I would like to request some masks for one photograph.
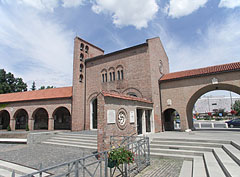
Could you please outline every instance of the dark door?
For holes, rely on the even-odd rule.
[[[92,120],[93,125],[93,129],[97,129],[97,99],[95,99],[92,103],[93,113],[92,111],[92,116],[93,122]]]
[[[138,134],[142,134],[142,112],[144,112],[140,109],[137,109],[137,132]]]

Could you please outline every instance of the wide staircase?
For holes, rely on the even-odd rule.
[[[184,160],[182,168],[180,174],[181,177],[226,177],[240,177],[240,146],[232,141],[218,140],[197,139],[171,138],[163,138],[155,137],[151,142],[150,146],[151,152],[151,156],[155,156],[165,158],[179,158]]]
[[[77,147],[81,148],[93,150],[97,150],[97,136],[96,132],[92,132],[90,131],[88,132],[70,133],[58,133],[46,140],[41,143],[46,144],[65,146]]]

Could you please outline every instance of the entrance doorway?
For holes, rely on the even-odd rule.
[[[9,111],[4,110],[2,111],[0,111],[0,129],[7,129],[8,125],[9,127],[10,120],[10,116],[8,112]]]
[[[153,111],[150,110],[146,110],[145,113],[145,117],[146,131],[147,133],[151,132],[151,112]]]
[[[137,132],[138,136],[140,134],[142,134],[142,118],[143,110],[141,109],[137,109]]]
[[[97,98],[95,98],[91,103],[90,107],[91,109],[91,129],[97,129],[97,123],[98,125],[97,116]]]
[[[173,131],[174,129],[174,122],[176,122],[176,124],[180,124],[180,122],[179,115],[175,109],[168,109],[164,111],[164,125],[163,123],[165,131]]]

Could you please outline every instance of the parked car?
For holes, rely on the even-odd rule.
[[[240,118],[238,118],[228,121],[224,122],[227,123],[229,127],[233,128],[234,127],[240,127]]]

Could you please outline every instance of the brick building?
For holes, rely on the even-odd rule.
[[[172,119],[166,117],[171,114],[171,109],[179,109],[182,126],[182,131],[191,128],[191,118],[186,119],[189,111],[185,107],[189,106],[187,98],[191,100],[191,95],[198,94],[194,97],[193,101],[205,92],[218,88],[216,84],[212,88],[213,83],[205,82],[199,85],[195,78],[197,78],[203,81],[215,79],[221,83],[221,79],[220,74],[224,75],[225,81],[229,73],[234,72],[231,81],[225,83],[235,85],[228,90],[236,92],[240,92],[239,72],[240,68],[240,63],[217,66],[211,68],[185,71],[174,73],[169,73],[169,61],[159,38],[148,39],[145,43],[111,53],[105,55],[103,50],[78,37],[74,38],[73,77],[73,87],[57,88],[0,95],[0,128],[5,129],[10,125],[12,130],[19,129],[24,129],[28,124],[29,130],[42,129],[54,130],[59,129],[68,129],[73,131],[88,130],[98,130],[99,141],[104,141],[109,135],[123,135],[152,133],[167,130],[169,122],[173,124]],[[190,80],[195,87],[189,92],[190,87],[184,88],[184,85],[189,86]],[[197,92],[206,86],[210,86],[205,91]],[[228,86],[219,84],[223,88],[228,89]],[[174,101],[175,97],[179,100]],[[103,145],[107,143],[99,143]]]

